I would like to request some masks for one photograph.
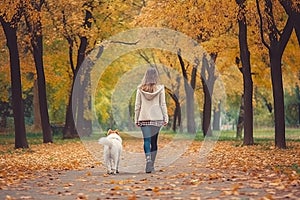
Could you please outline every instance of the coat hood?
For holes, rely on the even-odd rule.
[[[143,96],[144,94],[144,96],[147,100],[151,100],[159,94],[160,94],[160,93],[164,88],[164,86],[162,85],[157,85],[157,89],[156,91],[152,93],[144,91],[139,88],[139,92],[140,91]]]

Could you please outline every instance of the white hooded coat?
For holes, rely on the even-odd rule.
[[[168,123],[168,117],[166,104],[165,97],[165,93],[164,86],[162,85],[157,85],[157,90],[152,93],[143,91],[138,87],[136,96],[135,107],[135,123],[137,123],[140,121],[162,121],[166,123]]]

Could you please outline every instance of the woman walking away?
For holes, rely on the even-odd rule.
[[[157,83],[158,79],[158,73],[156,69],[150,66],[146,71],[141,83],[137,89],[135,105],[135,122],[137,126],[141,127],[144,143],[144,149],[146,160],[146,167],[145,169],[146,173],[154,172],[154,164],[158,149],[157,144],[158,136],[161,127],[167,125],[168,121],[167,107],[166,106],[164,85],[160,85]]]

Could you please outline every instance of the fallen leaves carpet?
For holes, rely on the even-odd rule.
[[[285,199],[297,199],[300,195],[299,167],[300,163],[300,142],[288,142],[288,149],[282,150],[274,148],[272,144],[267,142],[252,146],[239,146],[235,141],[217,141],[205,157],[200,155],[203,142],[197,141],[191,142],[183,154],[167,167],[162,164],[169,154],[165,152],[158,152],[156,173],[146,174],[138,168],[137,170],[125,171],[120,168],[120,173],[116,175],[107,175],[105,167],[101,161],[95,159],[91,153],[81,141],[58,144],[45,144],[31,145],[31,149],[23,150],[18,150],[5,146],[0,146],[0,199],[135,199]],[[142,152],[142,143],[140,139],[124,141],[124,151]],[[160,138],[158,146],[162,149],[168,143],[168,139]],[[141,164],[144,165],[144,160],[140,159]],[[123,157],[121,162],[126,163]]]

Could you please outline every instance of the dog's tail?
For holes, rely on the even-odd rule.
[[[105,137],[103,137],[99,139],[98,142],[99,144],[106,145],[110,147],[112,146],[112,142]]]

